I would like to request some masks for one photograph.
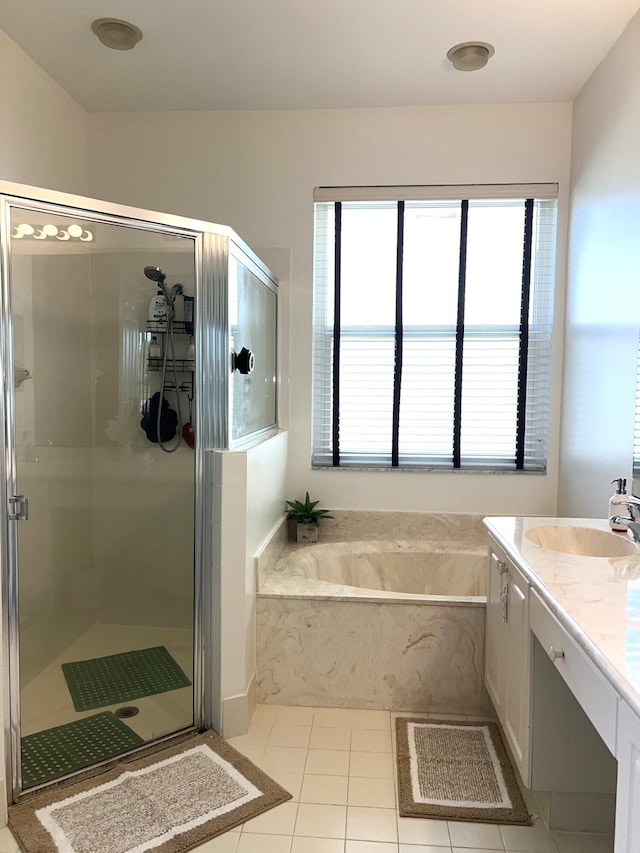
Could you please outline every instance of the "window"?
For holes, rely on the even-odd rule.
[[[315,193],[313,416],[313,464],[317,466],[365,467],[545,470],[555,252],[556,185],[510,186],[474,187],[318,188]]]

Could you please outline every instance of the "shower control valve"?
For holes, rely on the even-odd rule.
[[[243,347],[238,353],[232,352],[232,371],[236,370],[243,374],[247,375],[252,373],[255,367],[255,357],[253,352],[249,348]]]

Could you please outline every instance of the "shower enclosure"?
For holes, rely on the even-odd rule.
[[[0,322],[5,440],[2,503],[4,726],[9,788],[13,796],[113,760],[115,756],[207,726],[219,727],[218,561],[216,536],[220,490],[214,480],[214,452],[270,433],[276,428],[276,283],[268,270],[229,228],[12,184],[0,183],[0,219],[2,242],[2,308]]]

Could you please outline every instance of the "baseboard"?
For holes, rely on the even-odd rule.
[[[245,693],[225,698],[222,702],[222,737],[227,738],[239,736],[247,733],[257,703],[256,694],[256,679],[254,672]]]

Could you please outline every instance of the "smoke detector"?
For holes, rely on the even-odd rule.
[[[141,29],[126,21],[113,18],[101,18],[93,21],[91,28],[103,45],[115,50],[131,50],[141,40],[143,35]]]
[[[466,42],[453,46],[447,53],[447,57],[452,63],[455,69],[461,71],[473,71],[478,70],[486,66],[489,59],[495,54],[495,48],[490,44],[482,42]]]

